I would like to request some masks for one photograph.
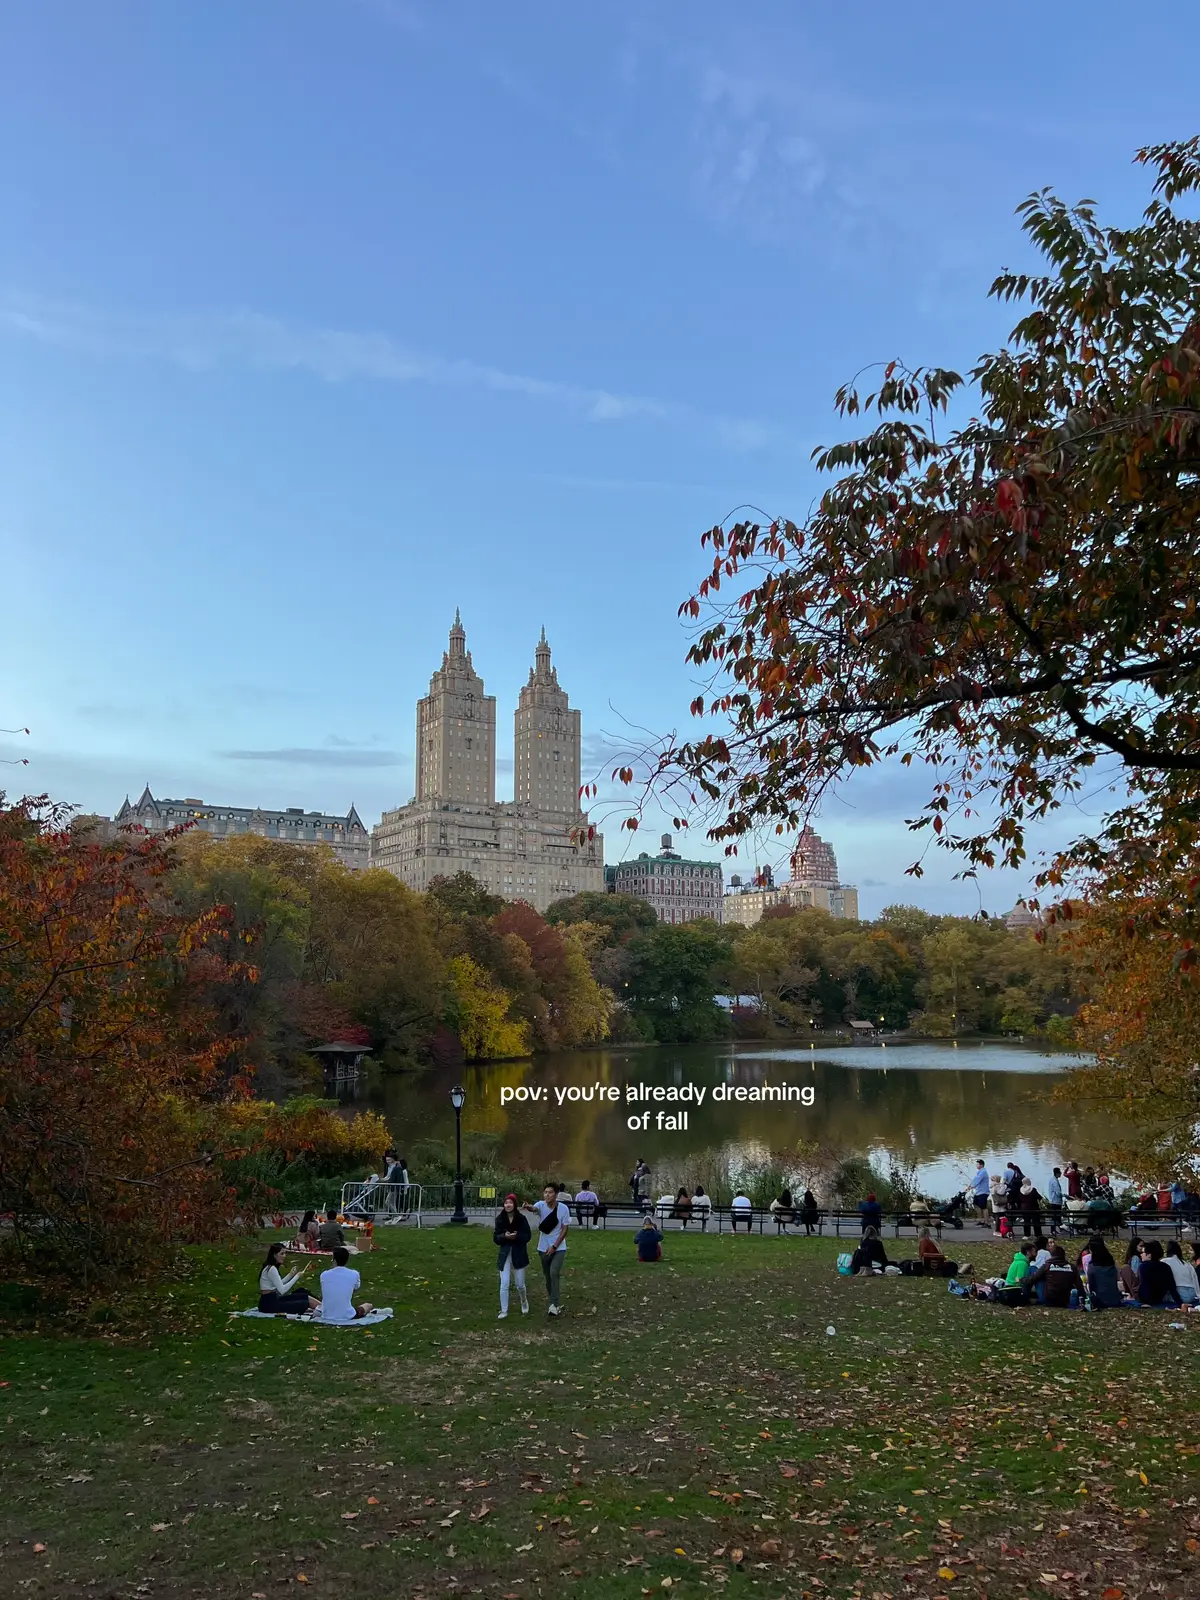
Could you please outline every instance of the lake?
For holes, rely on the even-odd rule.
[[[496,1135],[509,1170],[555,1170],[570,1184],[600,1172],[629,1172],[638,1156],[644,1156],[655,1175],[654,1185],[702,1182],[713,1161],[763,1161],[808,1139],[842,1152],[893,1152],[917,1165],[925,1191],[944,1196],[961,1186],[981,1155],[993,1172],[1010,1159],[1017,1161],[1043,1192],[1052,1166],[1072,1157],[1086,1163],[1115,1135],[1110,1123],[1075,1107],[1052,1104],[1049,1095],[1070,1060],[1015,1043],[924,1041],[840,1047],[718,1044],[563,1052],[533,1060],[375,1076],[368,1080],[362,1099],[383,1113],[401,1152],[423,1138],[453,1141],[454,1119],[448,1096],[456,1079],[466,1088],[463,1130]],[[668,1100],[625,1103],[627,1083],[679,1090],[688,1083],[706,1091],[701,1104]],[[766,1085],[812,1090],[812,1105],[715,1098]],[[658,1114],[688,1116],[686,1132],[658,1127]],[[651,1110],[647,1131],[628,1129],[628,1116]],[[556,1090],[592,1097],[559,1105]],[[600,1093],[616,1085],[622,1094],[616,1105]],[[515,1094],[543,1095],[516,1102]]]

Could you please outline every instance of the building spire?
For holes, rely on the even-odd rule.
[[[465,654],[465,632],[461,620],[460,608],[456,606],[455,619],[449,635],[450,648],[449,655],[451,659],[461,659]]]

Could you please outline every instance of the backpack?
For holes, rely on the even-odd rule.
[[[837,1256],[837,1270],[840,1275],[851,1275],[852,1269],[852,1255],[846,1251]]]

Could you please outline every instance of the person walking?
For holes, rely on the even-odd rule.
[[[650,1170],[644,1159],[639,1157],[629,1180],[632,1202],[635,1208],[641,1209],[644,1194],[648,1193],[648,1182],[650,1175]]]
[[[547,1315],[561,1316],[561,1279],[567,1246],[566,1242],[570,1221],[570,1208],[562,1201],[556,1184],[547,1184],[543,1191],[543,1198],[530,1208],[538,1218],[539,1234],[537,1247],[548,1295]]]
[[[532,1236],[529,1220],[519,1209],[516,1194],[509,1193],[505,1198],[494,1225],[494,1241],[498,1248],[497,1266],[499,1273],[499,1320],[508,1317],[511,1283],[515,1280],[522,1314],[528,1314],[529,1308],[525,1274],[529,1259],[528,1246]]]

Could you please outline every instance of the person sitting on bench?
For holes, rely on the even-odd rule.
[[[753,1221],[753,1206],[751,1200],[740,1192],[733,1199],[731,1203],[731,1226],[733,1233],[737,1232],[739,1222],[744,1220],[747,1233],[752,1231]]]
[[[362,1286],[360,1274],[348,1266],[349,1252],[344,1245],[333,1250],[334,1266],[321,1273],[322,1301],[322,1322],[340,1324],[350,1323],[370,1313],[373,1305],[365,1302],[355,1308],[352,1295]]]

